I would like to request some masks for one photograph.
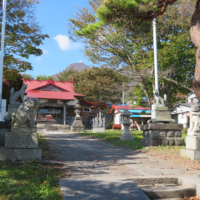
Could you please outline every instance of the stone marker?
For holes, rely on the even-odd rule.
[[[102,118],[101,115],[101,110],[99,110],[99,115],[98,113],[97,117],[93,118],[93,133],[104,133],[105,131],[105,117]]]
[[[190,115],[190,127],[188,130],[188,136],[186,136],[186,149],[181,149],[181,155],[185,157],[187,157],[193,160],[195,160],[200,159],[200,123],[200,105],[198,104],[191,106]]]
[[[85,131],[85,127],[82,122],[81,115],[80,117],[81,109],[82,107],[80,106],[79,101],[78,99],[76,102],[75,111],[76,115],[73,123],[71,127],[71,131],[74,132],[83,132]]]
[[[175,124],[175,120],[171,118],[171,114],[170,111],[167,106],[167,95],[164,95],[164,98],[160,97],[158,92],[156,89],[154,92],[156,103],[152,105],[151,116],[151,120],[148,121],[148,124],[143,126],[143,138],[141,142],[142,146],[160,146],[158,145],[167,146],[183,146],[184,144],[184,140],[181,136],[181,130],[184,126],[180,124]]]
[[[33,98],[27,97],[24,102],[18,109],[13,111],[12,116],[12,123],[11,132],[6,132],[5,137],[5,146],[4,148],[0,148],[0,160],[9,160],[13,161],[18,160],[41,159],[41,149],[38,148],[38,139],[37,128],[35,124],[35,119],[39,105],[39,100],[35,98]],[[9,152],[10,153],[5,153],[5,152]]]
[[[134,138],[131,134],[130,128],[131,120],[130,122],[130,117],[131,113],[127,110],[123,110],[125,111],[121,113],[122,119],[122,123],[124,126],[124,130],[121,137],[119,138],[124,141],[125,140],[133,140]]]

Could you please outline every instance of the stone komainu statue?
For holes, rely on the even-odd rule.
[[[190,115],[190,128],[188,130],[188,135],[195,135],[195,133],[198,133],[199,135],[200,131],[200,105],[193,105],[191,106]]]
[[[31,128],[35,126],[35,119],[39,106],[39,99],[30,97],[27,97],[24,101],[24,102],[17,110],[13,110],[12,117],[12,126],[15,127],[31,127]]]
[[[159,94],[158,90],[154,90],[153,92],[155,96],[156,104],[156,106],[159,106],[160,104],[160,102],[163,107],[167,107],[167,96],[165,93],[164,98],[160,97]]]
[[[26,88],[27,90],[27,85],[23,84],[21,89],[16,93],[14,93],[14,88],[11,88],[10,94],[11,93],[10,99],[10,103],[14,103],[18,101],[17,100],[20,98],[21,98],[23,103],[24,101],[24,95]]]

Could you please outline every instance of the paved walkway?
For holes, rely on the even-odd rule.
[[[64,199],[69,199],[83,200],[103,199],[118,200],[127,200],[131,199],[140,200],[145,200],[149,199],[137,185],[128,179],[139,177],[147,177],[168,176],[172,177],[185,176],[200,176],[200,171],[193,170],[170,162],[153,157],[146,156],[146,155],[139,152],[115,146],[97,139],[70,133],[60,134],[50,133],[45,135],[48,139],[51,145],[51,147],[59,157],[61,161],[65,163],[65,167],[71,176],[70,178],[65,178],[60,180],[61,189],[63,193]],[[74,191],[78,194],[73,195]]]

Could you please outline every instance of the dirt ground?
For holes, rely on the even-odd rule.
[[[150,156],[157,157],[161,159],[169,161],[174,163],[177,164],[185,166],[185,167],[197,170],[200,170],[200,160],[192,160],[188,158],[184,157],[182,157],[180,152],[181,148],[181,147],[157,147],[155,148],[151,148],[143,150],[141,150],[145,153]],[[184,147],[183,147],[182,148],[186,148]]]

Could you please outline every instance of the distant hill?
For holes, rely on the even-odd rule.
[[[81,62],[77,63],[74,63],[69,65],[66,69],[61,72],[57,74],[52,75],[54,78],[54,80],[58,80],[58,78],[59,74],[65,71],[67,71],[72,68],[76,71],[81,71],[85,69],[89,69],[90,67],[85,64]]]

